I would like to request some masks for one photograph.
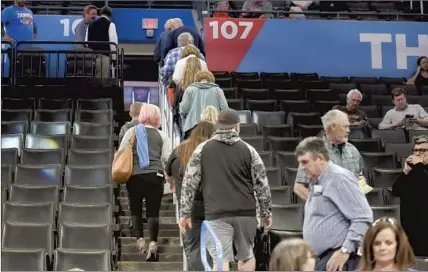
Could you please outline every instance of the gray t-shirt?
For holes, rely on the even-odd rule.
[[[428,114],[420,105],[416,104],[408,104],[406,108],[402,110],[398,110],[394,108],[388,111],[385,115],[380,125],[389,125],[395,122],[396,122],[400,121],[405,118],[406,115],[413,115],[415,119],[416,118],[420,118],[426,120],[428,120]],[[409,129],[416,130],[428,130],[428,128],[420,126],[420,125],[415,123],[405,128]]]

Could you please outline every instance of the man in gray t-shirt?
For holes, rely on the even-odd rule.
[[[393,129],[403,127],[407,129],[416,130],[428,130],[428,114],[420,105],[416,104],[407,104],[406,93],[404,89],[400,88],[395,88],[391,93],[393,104],[394,102],[395,107],[387,112],[383,118],[382,122],[379,125],[379,129]]]
[[[84,9],[83,15],[84,19],[76,26],[75,31],[75,41],[85,41],[85,37],[87,29],[87,28],[91,22],[95,20],[97,16],[97,10],[96,6],[92,5],[87,5]],[[83,47],[83,45],[76,45],[79,47]]]

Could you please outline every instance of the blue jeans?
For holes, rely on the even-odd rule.
[[[316,266],[315,270],[318,271],[326,271],[326,267],[328,262],[336,250],[332,249],[320,254],[319,259],[316,264]],[[360,258],[361,257],[356,254],[352,253],[349,258],[347,262],[345,264],[343,268],[343,271],[355,271],[358,267],[360,259]]]

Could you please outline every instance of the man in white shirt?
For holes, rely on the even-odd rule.
[[[118,38],[116,29],[115,25],[111,20],[112,11],[110,7],[105,6],[101,9],[100,14],[101,16],[89,25],[86,34],[85,41],[95,41],[112,42],[116,44],[116,46],[112,44],[103,43],[97,44],[89,44],[88,47],[97,52],[96,65],[96,77],[105,79],[110,77],[110,59],[115,60],[116,58],[116,54],[112,54],[110,51],[116,52],[118,44]]]
[[[420,105],[416,104],[407,104],[406,94],[405,90],[401,88],[396,88],[391,91],[392,100],[395,106],[395,107],[387,112],[383,118],[382,122],[379,125],[379,129],[393,129],[403,127],[406,129],[417,130],[428,130],[428,114]]]

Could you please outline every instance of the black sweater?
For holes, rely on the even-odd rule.
[[[403,174],[398,178],[393,186],[392,191],[393,195],[400,197],[400,213],[401,223],[407,235],[416,256],[428,256],[428,214],[427,210],[428,206],[428,199],[427,195],[428,191],[428,166],[418,162],[413,168],[408,175]]]

